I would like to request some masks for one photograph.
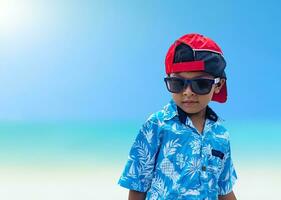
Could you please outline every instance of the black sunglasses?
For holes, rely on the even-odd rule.
[[[179,93],[183,92],[190,84],[191,88],[192,92],[193,92],[199,95],[203,95],[207,94],[211,91],[213,83],[214,84],[216,84],[220,82],[220,78],[211,79],[203,78],[186,79],[175,77],[165,77],[164,80],[166,84],[168,91],[172,93]]]

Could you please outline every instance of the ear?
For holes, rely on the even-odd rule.
[[[214,92],[217,94],[219,93],[222,87],[225,83],[225,79],[221,79],[219,83],[216,84]]]

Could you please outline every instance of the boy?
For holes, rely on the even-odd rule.
[[[131,149],[128,161],[124,171],[119,181],[120,185],[129,189],[129,200],[175,200],[179,199],[198,200],[237,200],[232,190],[237,176],[232,163],[228,133],[225,128],[221,125],[222,121],[208,105],[211,100],[223,103],[227,100],[226,79],[226,75],[224,71],[226,64],[219,46],[212,40],[200,34],[187,34],[178,39],[169,49],[165,61],[167,78],[164,78],[168,91],[172,93],[172,100],[162,110],[151,115],[141,128],[137,137]]]

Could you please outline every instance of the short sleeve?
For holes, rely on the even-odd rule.
[[[142,192],[146,192],[150,187],[152,180],[154,171],[156,155],[158,151],[159,142],[158,131],[158,125],[156,120],[149,119],[141,128],[131,148],[128,159],[121,177],[120,178],[118,183],[119,185],[128,189]]]
[[[228,151],[224,158],[224,166],[221,174],[220,175],[218,182],[219,189],[218,194],[221,195],[225,195],[229,193],[233,190],[233,187],[237,179],[237,175],[235,169],[233,165],[231,154],[230,145],[229,146]]]

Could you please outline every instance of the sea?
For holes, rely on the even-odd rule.
[[[82,200],[93,199],[126,199],[127,191],[121,188],[116,184],[126,162],[129,151],[142,124],[141,121],[109,120],[104,121],[13,121],[0,122],[0,199],[6,200],[24,199],[49,200],[64,199]],[[275,120],[232,120],[223,122],[230,133],[232,159],[238,175],[237,188],[237,194],[244,198],[257,198],[268,197],[268,192],[273,195],[278,192],[281,179],[281,121]],[[258,197],[244,188],[253,185],[253,181],[258,182],[256,186],[267,190],[261,190]],[[270,183],[276,185],[270,187]]]

